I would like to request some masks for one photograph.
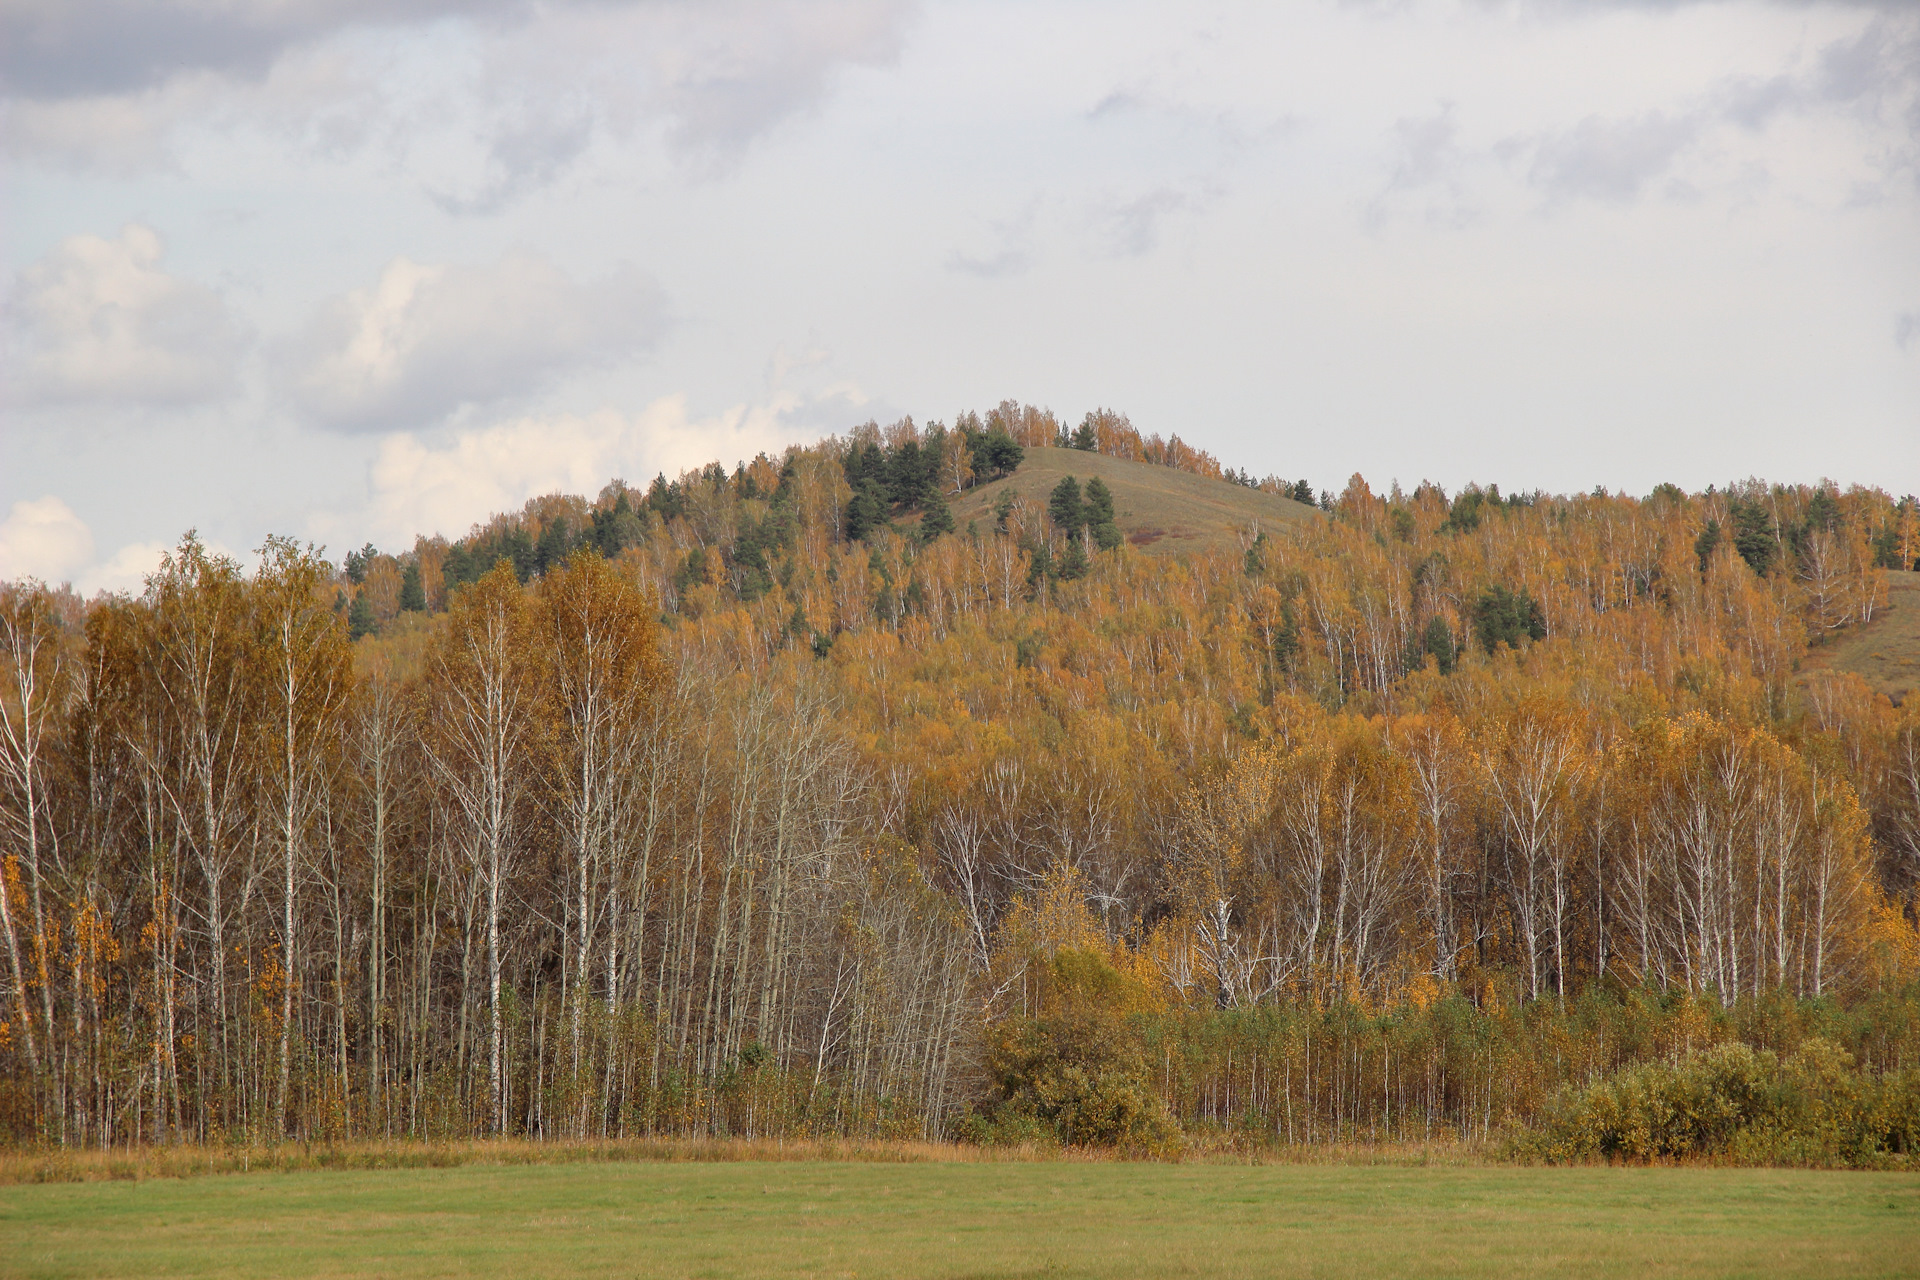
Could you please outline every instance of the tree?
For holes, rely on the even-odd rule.
[[[370,599],[363,587],[354,594],[348,613],[349,637],[352,641],[377,633],[378,626]]]
[[[646,737],[667,676],[657,651],[655,617],[640,589],[597,555],[582,552],[543,579],[534,620],[550,661],[543,668],[555,732],[551,740],[564,834],[571,857],[571,886],[564,898],[568,930],[574,942],[569,999],[571,1053],[577,1085],[583,1065],[583,1032],[595,937],[603,925],[612,930],[601,980],[610,989],[618,962],[623,892],[628,886],[628,840],[635,830],[642,787]],[[586,1136],[584,1111],[577,1117],[576,1134]]]
[[[438,707],[429,744],[430,759],[452,798],[456,827],[456,847],[465,870],[476,880],[484,905],[489,1098],[487,1129],[498,1134],[508,1127],[508,1099],[505,1086],[502,999],[505,939],[502,928],[511,881],[522,855],[527,803],[534,785],[530,770],[541,725],[536,714],[539,649],[532,643],[527,605],[512,567],[500,564],[458,596],[432,660],[433,693]]]
[[[408,562],[404,571],[399,603],[402,612],[426,612],[427,604],[422,581],[420,565],[416,559]]]
[[[331,572],[314,547],[300,548],[289,539],[270,538],[263,547],[254,592],[267,720],[271,728],[271,767],[263,771],[272,800],[275,832],[281,850],[282,961],[291,975],[297,963],[297,883],[325,784],[324,774],[337,760],[338,715],[351,691],[350,655],[337,617],[325,605],[324,587]],[[291,1080],[294,982],[281,982],[280,1041],[274,1112],[280,1130],[287,1133]]]
[[[27,993],[36,985],[41,993],[43,1036],[52,1037],[55,1028],[49,967],[58,960],[48,955],[49,855],[56,849],[50,765],[61,712],[71,692],[71,676],[56,595],[39,582],[29,581],[12,586],[0,585],[0,701],[0,841],[0,867],[26,870],[28,918],[15,920],[12,899],[15,886],[0,872],[0,932],[4,932],[14,999],[30,1069],[37,1073],[39,1065],[35,1019]],[[23,965],[21,933],[28,932],[29,944]]]
[[[1056,576],[1063,580],[1075,580],[1084,576],[1088,568],[1087,558],[1080,539],[1076,537],[1069,537],[1054,569]]]
[[[1010,475],[1021,465],[1025,450],[1001,428],[995,427],[980,438],[974,450],[973,468],[976,473],[985,473],[989,480],[1000,479]]]
[[[1772,517],[1760,503],[1735,499],[1728,511],[1734,526],[1734,545],[1741,557],[1757,575],[1766,576],[1777,558],[1779,551],[1779,541],[1775,533]]]
[[[547,523],[535,546],[533,564],[536,573],[545,574],[564,562],[571,549],[570,531],[564,518],[554,518]]]
[[[1434,656],[1440,675],[1450,675],[1454,669],[1458,655],[1452,631],[1444,618],[1435,614],[1428,622],[1422,634],[1421,645],[1421,654]]]
[[[1715,518],[1710,518],[1694,542],[1694,549],[1699,569],[1703,574],[1721,541],[1722,535],[1719,521]]]
[[[1116,523],[1112,493],[1100,477],[1094,477],[1086,484],[1084,508],[1088,525],[1096,545],[1102,550],[1114,550],[1125,540]]]
[[[1544,610],[1525,589],[1515,592],[1498,583],[1488,587],[1474,606],[1474,631],[1485,649],[1490,655],[1499,644],[1518,649],[1522,639],[1541,640],[1547,635]]]
[[[1087,523],[1087,515],[1083,506],[1080,488],[1075,477],[1067,475],[1049,493],[1048,512],[1057,530],[1071,538]]]
[[[923,504],[923,514],[919,527],[919,536],[922,542],[930,542],[942,535],[954,531],[954,521],[951,510],[942,494],[936,489],[928,489]]]

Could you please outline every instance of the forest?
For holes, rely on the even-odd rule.
[[[248,570],[186,535],[138,595],[91,599],[31,581],[0,588],[0,1139],[72,1146],[409,1136],[833,1135],[1137,1145],[1468,1138],[1573,1125],[1628,1081],[1702,1070],[1850,1082],[1860,1152],[1912,1152],[1920,1142],[1920,699],[1898,705],[1854,675],[1805,665],[1827,640],[1869,626],[1920,554],[1917,503],[1873,489],[1738,481],[1699,493],[1545,495],[1258,479],[1103,409],[1072,425],[1015,401],[944,424],[869,424],[815,445],[588,496],[546,495],[454,538],[345,556],[275,537]],[[1075,449],[1286,496],[1309,518],[1190,555],[1156,556],[1130,541],[1105,483],[1060,482],[1045,503],[1003,495],[961,528],[951,508],[1013,475],[1033,448]]]

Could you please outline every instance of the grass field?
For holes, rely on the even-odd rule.
[[[1899,700],[1920,689],[1920,573],[1888,571],[1889,596],[1887,604],[1866,627],[1843,631],[1810,651],[1802,670],[1831,669],[1858,673],[1877,691]]]
[[[1718,1169],[1179,1165],[1111,1163],[679,1163],[637,1162],[233,1174],[198,1178],[0,1187],[0,1274],[11,1276],[824,1276],[1029,1277],[1052,1276],[1624,1276],[1878,1277],[1920,1275],[1920,1179],[1910,1175]]]
[[[954,502],[953,515],[961,531],[973,520],[983,529],[992,529],[994,506],[1008,488],[1044,507],[1049,493],[1065,475],[1073,474],[1082,486],[1095,475],[1103,479],[1114,496],[1116,522],[1131,544],[1152,555],[1175,555],[1209,546],[1239,547],[1241,535],[1255,522],[1271,533],[1298,523],[1322,518],[1318,510],[1287,499],[1220,480],[1155,465],[1066,449],[1028,448],[1021,466],[1012,477],[976,488]]]

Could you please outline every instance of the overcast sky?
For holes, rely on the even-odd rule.
[[[1339,488],[1347,476],[1566,491],[1765,478],[1920,489],[1920,4],[1799,0],[1298,0],[1257,4],[997,3],[458,0],[0,0],[6,330],[0,384],[0,573],[130,589],[187,527],[238,554],[281,532],[328,546],[400,549],[556,488],[582,492],[895,418],[942,419],[1013,396],[1071,418],[1105,405],[1247,469]]]

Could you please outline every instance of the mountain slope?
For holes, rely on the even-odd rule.
[[[1130,543],[1148,554],[1174,555],[1211,546],[1237,546],[1251,528],[1270,531],[1325,518],[1316,508],[1234,483],[1156,465],[1070,449],[1028,448],[1021,466],[1011,477],[975,488],[952,505],[956,524],[962,530],[973,520],[982,530],[992,528],[995,508],[1007,490],[1044,508],[1048,495],[1064,476],[1074,475],[1082,486],[1097,475],[1113,493],[1116,522]]]
[[[1898,701],[1920,689],[1920,573],[1887,571],[1888,602],[1865,627],[1850,628],[1809,651],[1803,665],[1803,671],[1834,670],[1859,674],[1874,690]]]

